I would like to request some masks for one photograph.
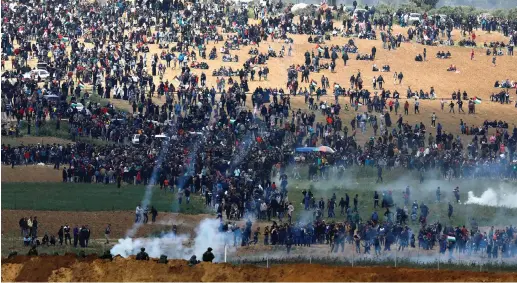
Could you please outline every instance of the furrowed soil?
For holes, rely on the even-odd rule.
[[[35,257],[19,256],[2,260],[2,281],[71,282],[85,281],[90,282],[117,282],[157,281],[161,282],[180,281],[209,281],[214,282],[237,281],[287,282],[300,281],[310,282],[321,281],[362,281],[367,282],[390,281],[411,281],[415,282],[430,281],[455,281],[459,282],[480,281],[492,281],[509,282],[517,280],[517,273],[500,273],[413,269],[407,268],[371,267],[342,267],[313,264],[291,264],[275,265],[267,268],[250,265],[241,265],[202,263],[192,267],[188,266],[187,261],[181,260],[169,260],[167,264],[161,264],[152,259],[148,262],[137,261],[133,258],[125,258],[116,257],[113,261],[97,259],[90,257],[81,259],[71,254],[61,256],[43,256]]]

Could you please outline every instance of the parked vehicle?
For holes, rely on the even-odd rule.
[[[420,13],[411,13],[409,16],[407,25],[416,25],[420,24],[422,17]]]
[[[39,77],[43,80],[46,80],[50,78],[50,73],[46,70],[40,69],[37,69],[33,70],[24,74],[23,77],[25,79],[31,79],[32,76],[37,79],[39,75]]]

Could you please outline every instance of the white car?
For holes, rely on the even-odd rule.
[[[33,75],[35,79],[37,79],[39,74],[39,78],[40,76],[42,80],[45,80],[49,78],[50,77],[50,73],[46,70],[40,69],[37,69],[33,70],[24,74],[23,77],[25,79],[31,79],[31,78]]]
[[[134,134],[132,140],[132,144],[135,145],[139,145],[140,143],[140,134]]]
[[[421,22],[421,14],[417,13],[411,13],[409,16],[407,25],[414,25]]]

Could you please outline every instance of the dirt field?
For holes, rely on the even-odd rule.
[[[55,170],[52,166],[42,165],[16,166],[15,165],[14,169],[10,166],[6,166],[2,165],[1,176],[1,182],[4,183],[12,182],[16,183],[25,182],[62,182],[62,170]]]
[[[249,265],[238,265],[202,263],[194,267],[188,266],[186,261],[178,260],[172,260],[165,264],[160,264],[153,261],[141,262],[132,259],[115,258],[112,262],[93,258],[78,259],[73,254],[62,256],[43,256],[31,258],[20,256],[2,260],[2,281],[33,281],[40,282],[45,281],[58,282],[85,281],[92,282],[103,281],[107,282],[122,281],[130,282],[143,281],[209,281],[216,282],[229,281],[296,282],[303,281],[307,282],[324,281],[363,281],[368,282],[385,281],[455,281],[459,282],[480,281],[517,281],[517,273],[501,273],[427,270],[420,269],[375,267],[341,267],[313,264],[297,264],[273,265],[270,269]]]
[[[134,223],[134,211],[106,211],[102,212],[60,211],[37,211],[15,210],[2,210],[2,235],[18,236],[20,232],[18,223],[21,217],[37,216],[39,221],[39,229],[41,236],[47,231],[53,234],[57,234],[60,225],[68,224],[71,226],[76,225],[89,225],[92,231],[93,238],[103,238],[106,225],[110,223],[112,227],[112,238],[117,239],[124,236],[126,232]],[[199,214],[201,215],[191,215],[160,212],[154,225],[150,223],[142,226],[137,235],[138,236],[145,236],[156,231],[170,230],[173,224],[177,225],[180,233],[186,233],[193,234],[195,228],[202,219],[214,216]]]

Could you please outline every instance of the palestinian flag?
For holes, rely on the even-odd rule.
[[[84,89],[85,87],[85,85],[81,80],[78,85],[79,88]]]

